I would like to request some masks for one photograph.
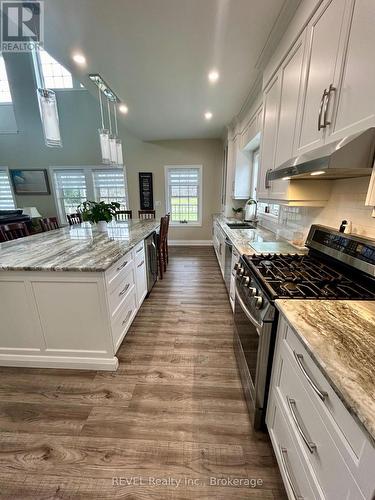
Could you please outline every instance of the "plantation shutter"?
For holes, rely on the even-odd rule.
[[[113,169],[93,170],[93,175],[95,194],[95,199],[98,201],[105,201],[106,203],[115,202],[120,203],[122,209],[127,209],[127,198],[126,193],[125,178],[123,169],[116,168],[118,169]]]
[[[60,205],[60,208],[63,214],[69,214],[77,212],[77,206],[87,199],[87,191],[85,174],[83,170],[75,169],[68,169],[66,170],[56,170],[54,174],[55,176],[55,183],[58,201]]]

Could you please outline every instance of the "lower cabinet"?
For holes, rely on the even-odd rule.
[[[240,255],[237,250],[233,247],[232,250],[231,274],[230,282],[230,286],[229,297],[231,306],[233,311],[234,311],[235,299],[235,286],[236,288],[235,282],[236,284],[235,265],[239,262],[240,258]]]
[[[106,272],[93,272],[15,271],[0,272],[0,314],[1,318],[0,347],[0,366],[15,366],[67,368],[102,370],[116,370],[118,363],[116,353],[147,293],[144,240],[116,262]]]
[[[213,242],[214,248],[218,261],[222,275],[224,276],[225,258],[225,238],[226,238],[224,233],[217,222],[214,222],[213,227]]]
[[[289,498],[317,499],[336,500],[341,499],[372,500],[375,492],[375,482],[373,474],[375,459],[375,449],[363,431],[347,410],[306,350],[291,326],[281,316],[279,323],[266,421],[274,449]]]

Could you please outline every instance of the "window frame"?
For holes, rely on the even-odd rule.
[[[171,207],[169,193],[169,170],[176,169],[198,169],[199,174],[198,175],[199,188],[198,195],[198,221],[194,222],[190,222],[188,221],[183,223],[181,222],[173,221],[171,216],[170,222],[170,226],[177,227],[202,227],[203,203],[203,166],[198,164],[184,165],[164,165],[165,187],[165,204],[167,212],[171,212]]]
[[[49,171],[51,180],[52,190],[54,201],[57,211],[58,219],[61,225],[66,225],[67,223],[66,215],[63,211],[63,208],[60,203],[55,180],[55,172],[63,170],[79,170],[84,172],[86,185],[87,200],[99,201],[96,198],[96,192],[94,184],[93,170],[113,170],[115,169],[122,170],[124,175],[125,193],[127,204],[129,204],[128,181],[126,166],[121,167],[109,166],[103,169],[103,165],[75,165],[73,166],[50,166]]]
[[[10,187],[11,195],[13,202],[14,208],[12,209],[17,209],[17,205],[15,197],[15,195],[12,182],[10,177],[9,168],[9,167],[0,166],[0,171],[5,171],[9,182]],[[2,210],[1,207],[0,210]]]

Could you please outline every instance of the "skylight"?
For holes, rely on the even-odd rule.
[[[40,64],[44,81],[44,86],[49,89],[69,89],[73,88],[73,81],[71,73],[67,70],[58,62],[50,55],[44,50],[39,50],[39,56]]]
[[[0,103],[11,103],[12,101],[7,74],[4,60],[2,56],[0,54]]]

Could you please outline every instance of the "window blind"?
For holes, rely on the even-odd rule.
[[[7,170],[0,170],[0,210],[10,210],[15,208],[14,199],[13,199],[11,187],[9,178]]]
[[[101,170],[95,169],[93,172],[93,177],[95,193],[95,199],[99,201],[105,201],[106,203],[115,202],[120,203],[122,209],[127,209],[127,201],[125,181],[124,173],[123,169],[105,169]]]
[[[66,214],[75,213],[77,210],[77,206],[87,199],[87,192],[85,172],[82,170],[69,169],[71,170],[59,170],[55,171],[55,183],[58,199],[60,206],[61,212]]]
[[[200,216],[200,168],[188,167],[184,168],[168,167],[167,181],[168,183],[168,200],[171,213],[171,218],[172,222],[181,223],[195,223],[199,222]]]
[[[2,56],[0,54],[0,103],[11,103],[12,101],[9,85],[6,69],[4,60]]]

